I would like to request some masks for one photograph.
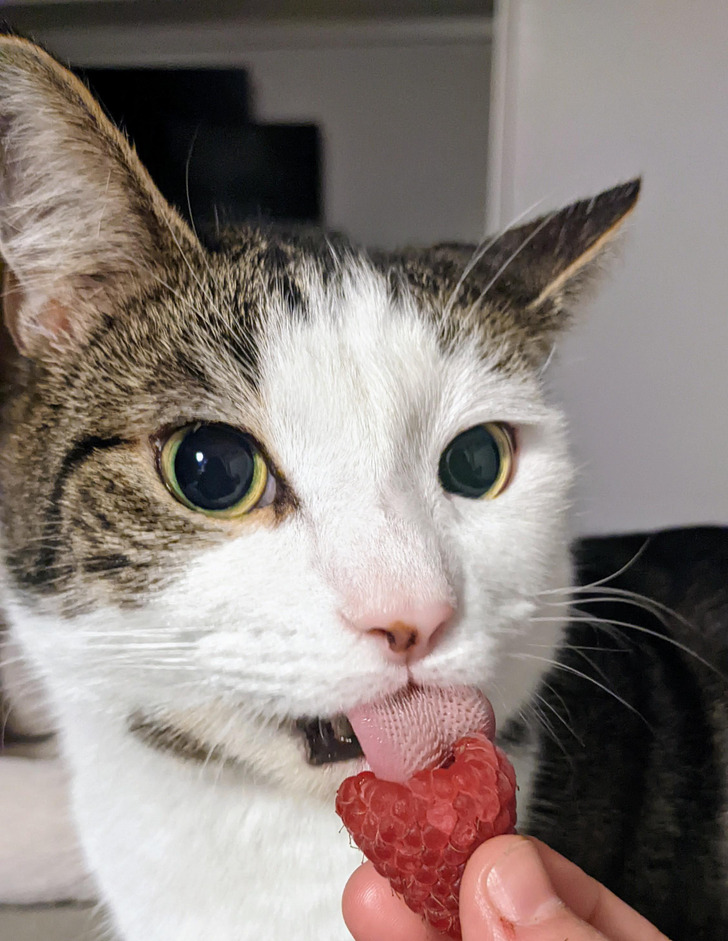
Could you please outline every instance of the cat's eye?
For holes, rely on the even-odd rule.
[[[442,453],[439,464],[439,478],[444,489],[450,493],[472,499],[484,498],[493,499],[503,492],[510,481],[514,469],[515,455],[515,444],[512,430],[508,426],[497,423],[489,423],[475,426],[463,432],[451,441]]]
[[[272,478],[264,458],[249,437],[233,427],[223,424],[193,424],[175,431],[164,444],[159,461],[161,475],[170,492],[182,503],[192,509],[215,517],[234,518],[242,516],[261,505],[264,497],[270,493]]]

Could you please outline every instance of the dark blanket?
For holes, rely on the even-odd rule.
[[[574,548],[580,584],[572,623],[555,667],[543,683],[540,708],[545,720],[539,736],[540,762],[534,792],[532,832],[576,862],[652,920],[674,941],[724,941],[728,936],[728,900],[726,794],[728,754],[728,528],[703,527],[648,534],[585,539]]]

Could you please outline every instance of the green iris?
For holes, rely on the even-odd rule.
[[[254,509],[265,492],[268,479],[268,469],[264,459],[249,437],[232,427],[224,424],[196,424],[181,428],[172,434],[162,449],[160,467],[165,484],[174,496],[187,507],[214,517],[233,518],[242,516]]]
[[[444,490],[471,499],[493,499],[503,492],[510,481],[514,467],[515,450],[512,432],[503,424],[489,423],[475,426],[459,434],[443,451],[439,464],[439,477]]]

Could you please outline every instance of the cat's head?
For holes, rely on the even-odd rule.
[[[337,237],[264,228],[246,228],[206,249],[155,188],[122,135],[111,126],[84,87],[46,55],[21,39],[0,41],[0,251],[5,261],[3,360],[6,376],[0,462],[3,602],[22,642],[48,679],[57,709],[71,700],[134,729],[147,744],[240,760],[267,776],[326,791],[352,769],[350,763],[311,767],[297,720],[326,720],[409,684],[477,686],[488,695],[500,720],[523,707],[557,640],[564,609],[552,603],[570,581],[566,514],[571,473],[561,414],[544,401],[541,373],[575,298],[638,195],[633,182],[504,233],[479,246],[445,245],[393,255],[366,252]]]

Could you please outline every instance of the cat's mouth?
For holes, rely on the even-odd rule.
[[[363,757],[363,751],[350,723],[345,715],[341,714],[327,719],[322,718],[302,719],[296,720],[296,728],[303,736],[306,748],[306,757],[309,765],[318,766],[355,759]]]
[[[479,689],[469,686],[422,686],[411,683],[394,693],[354,706],[345,715],[341,714],[328,719],[298,720],[295,727],[305,738],[308,764],[318,766],[364,758],[368,768],[383,780],[404,782],[419,770],[439,766],[449,758],[453,744],[462,736],[477,733],[493,738],[495,733],[495,719],[491,703]]]

